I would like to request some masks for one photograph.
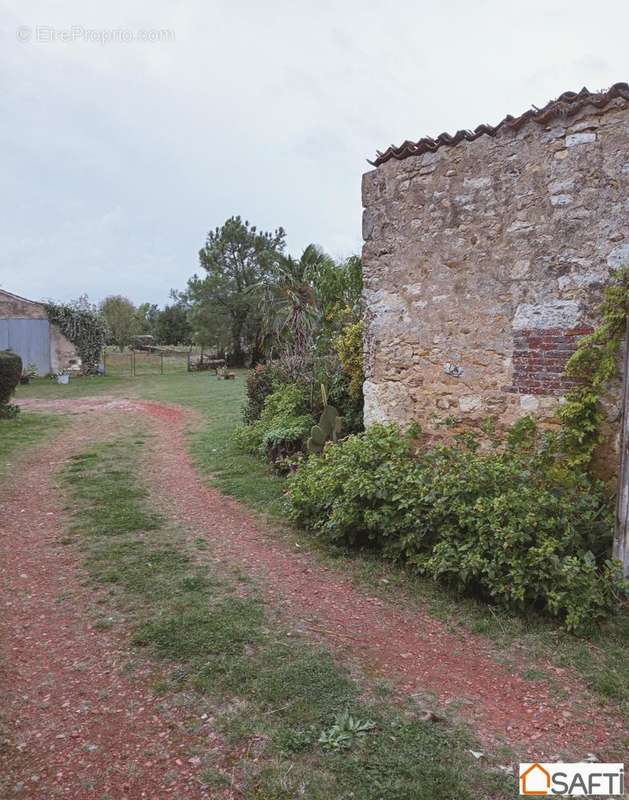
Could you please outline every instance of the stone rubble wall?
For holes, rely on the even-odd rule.
[[[502,129],[499,134],[397,161],[391,160],[363,176],[364,299],[367,311],[365,343],[365,417],[367,424],[379,421],[419,422],[426,433],[438,439],[466,429],[504,428],[524,414],[535,413],[546,425],[556,425],[555,408],[572,384],[562,372],[580,337],[597,324],[597,306],[610,272],[629,261],[629,107],[620,97],[601,110],[588,106],[577,115],[544,127],[531,121],[516,132]],[[621,387],[613,386],[607,402],[606,444],[601,455],[607,472],[617,471]]]
[[[51,323],[50,328],[51,368],[52,373],[63,371],[74,373],[80,372],[81,364],[81,359],[74,344],[66,338],[57,325]]]
[[[47,314],[43,305],[36,303],[5,293],[0,288],[0,319],[20,318],[21,319],[47,319]]]

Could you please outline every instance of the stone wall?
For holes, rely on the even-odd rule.
[[[563,376],[564,365],[581,336],[597,323],[597,304],[611,271],[629,260],[629,101],[618,97],[600,108],[583,103],[575,114],[552,119],[546,124],[531,120],[517,128],[499,128],[495,136],[488,135],[399,160],[391,158],[363,176],[363,251],[367,316],[365,344],[365,417],[367,424],[377,421],[420,422],[424,431],[436,438],[470,428],[484,428],[489,417],[498,427],[510,424],[523,414],[533,413],[549,425],[554,424],[556,406],[572,383]],[[616,468],[617,431],[620,414],[617,386],[609,397],[606,456],[611,472]]]
[[[25,299],[4,291],[0,289],[0,319],[9,319],[13,318],[26,319],[47,319],[47,314],[45,308],[41,304]]]
[[[56,372],[60,371],[79,372],[81,367],[81,360],[74,345],[63,335],[58,325],[50,324],[50,343],[51,371]]]

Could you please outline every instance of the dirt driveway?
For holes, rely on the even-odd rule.
[[[590,752],[607,761],[622,758],[623,723],[613,710],[594,704],[576,675],[564,670],[560,679],[565,698],[560,701],[554,688],[545,680],[526,680],[496,661],[498,655],[486,638],[461,631],[454,633],[425,611],[410,608],[356,586],[344,571],[326,567],[313,555],[300,550],[237,502],[204,485],[186,450],[185,432],[194,415],[180,407],[114,398],[65,401],[29,401],[28,407],[76,413],[74,424],[57,440],[34,448],[20,462],[0,494],[0,587],[2,648],[0,683],[5,745],[0,754],[5,797],[52,798],[213,798],[198,786],[196,762],[188,756],[192,740],[220,748],[220,739],[195,708],[193,727],[186,709],[157,698],[152,689],[156,666],[136,656],[123,632],[94,631],[91,597],[77,551],[63,544],[62,507],[54,479],[66,459],[93,441],[123,431],[131,418],[157,433],[146,476],[170,513],[193,538],[206,538],[218,559],[241,568],[261,582],[268,600],[296,630],[330,644],[341,658],[355,662],[366,675],[388,679],[404,694],[434,694],[437,708],[455,705],[489,750],[505,743],[524,759],[549,760],[563,752],[580,761]]]

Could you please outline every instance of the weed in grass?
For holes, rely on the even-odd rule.
[[[331,728],[323,730],[318,738],[318,742],[324,749],[333,750],[349,749],[353,745],[362,737],[373,731],[376,727],[376,723],[371,720],[364,720],[352,715],[348,709],[337,715],[334,723]]]

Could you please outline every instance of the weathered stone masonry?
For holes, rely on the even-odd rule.
[[[557,404],[573,383],[563,375],[565,363],[581,337],[597,324],[596,309],[611,271],[629,260],[629,86],[620,83],[604,94],[568,93],[541,110],[505,120],[498,126],[391,148],[375,160],[376,168],[363,177],[365,302],[367,306],[365,408],[366,421],[419,421],[426,432],[439,437],[450,431],[479,427],[489,417],[502,427],[531,412],[552,425]],[[614,386],[608,401],[606,457],[613,472],[619,416],[619,393]]]

